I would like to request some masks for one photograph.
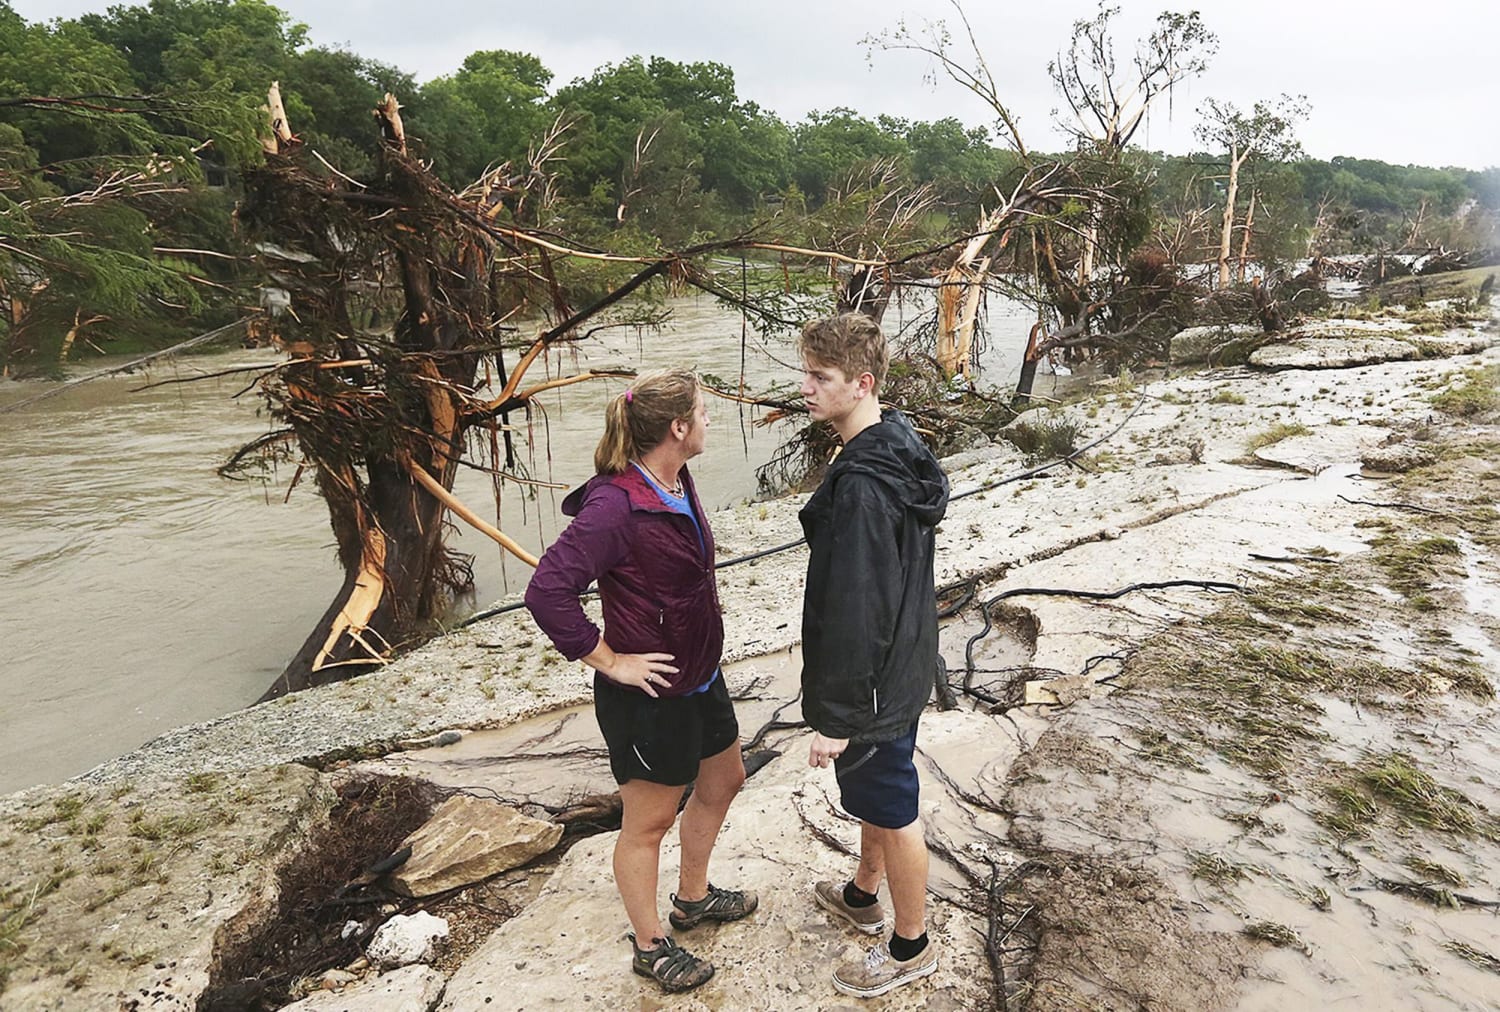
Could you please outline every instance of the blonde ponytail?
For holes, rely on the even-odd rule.
[[[665,438],[674,420],[691,422],[699,386],[696,375],[689,369],[675,368],[638,376],[630,387],[610,400],[605,409],[605,428],[594,454],[596,473],[617,475],[627,468],[631,459],[649,451]]]

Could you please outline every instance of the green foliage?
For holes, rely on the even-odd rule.
[[[997,435],[1016,446],[1032,461],[1057,459],[1071,456],[1077,452],[1077,443],[1082,431],[1077,422],[1066,418],[1019,421],[1000,431]]]
[[[94,335],[168,333],[234,300],[189,276],[220,285],[236,281],[234,269],[221,260],[157,257],[154,247],[232,250],[238,169],[258,163],[266,86],[279,79],[292,130],[328,161],[358,179],[375,172],[378,140],[368,111],[387,90],[401,99],[412,144],[456,188],[502,162],[520,168],[532,146],[560,119],[565,123],[557,193],[546,224],[585,244],[654,252],[761,226],[800,243],[861,248],[895,193],[924,185],[931,194],[896,236],[880,235],[886,254],[971,229],[980,211],[1017,182],[1023,162],[1004,116],[989,130],[947,118],[925,123],[834,108],[789,124],[737,92],[734,70],[724,65],[635,55],[554,90],[553,74],[535,55],[509,50],[477,50],[452,72],[418,86],[409,73],[345,50],[311,45],[305,25],[268,0],[148,0],[70,19],[31,24],[0,1],[0,228],[15,249],[0,251],[0,284],[27,303],[24,325],[0,324],[1,358],[48,360],[76,314],[109,316]],[[1132,334],[1127,346],[1105,348],[1104,364],[1158,358],[1168,335],[1187,322],[1194,295],[1176,268],[1213,242],[1214,220],[1202,214],[1223,198],[1201,155],[1173,158],[1129,147],[1134,105],[1201,72],[1216,42],[1197,14],[1162,14],[1131,60],[1115,60],[1108,32],[1115,11],[1103,7],[1095,18],[1075,23],[1073,45],[1049,71],[1082,114],[1112,95],[1126,102],[1115,129],[1072,123],[1079,145],[1061,157],[1067,180],[1082,195],[1105,188],[1109,200],[1072,199],[1044,216],[1098,237],[1095,263],[1110,279],[1053,294],[1067,319],[1101,295],[1110,303],[1091,329]],[[1279,161],[1295,155],[1290,129],[1304,109],[1289,99],[1241,111],[1209,101],[1203,136],[1216,155],[1253,145],[1241,189],[1259,197],[1250,258],[1267,268],[1315,252],[1394,249],[1413,242],[1471,249],[1500,241],[1500,171],[1398,166],[1365,159]],[[110,208],[66,209],[62,206],[115,172],[149,167],[152,184],[109,193]],[[1063,273],[1074,270],[1080,250],[1067,229],[1052,228]],[[601,291],[613,268],[568,266],[587,291]],[[93,104],[18,104],[7,96],[55,97],[104,96]],[[1007,254],[1026,272],[1029,244],[1013,242]]]
[[[1460,373],[1457,382],[1430,398],[1433,405],[1444,412],[1462,417],[1472,417],[1500,410],[1500,366],[1491,365],[1482,369]]]
[[[810,111],[806,120],[794,128],[792,151],[792,176],[801,191],[815,200],[822,200],[841,175],[857,164],[884,158],[895,158],[904,163],[909,155],[902,135],[906,124],[886,118],[872,122],[847,108],[836,108],[827,112]]]
[[[341,49],[318,48],[307,49],[293,57],[281,85],[289,119],[298,135],[343,171],[360,179],[374,171],[379,136],[372,126],[371,110],[388,91],[406,101],[418,93],[413,77],[395,68]],[[411,127],[415,129],[419,121],[412,115]]]
[[[1258,450],[1288,438],[1307,434],[1309,430],[1306,426],[1299,423],[1275,423],[1264,430],[1253,435],[1247,442],[1247,450],[1252,453]]]
[[[231,294],[210,286],[232,278],[221,260],[205,265],[157,252],[158,247],[230,249],[229,200],[204,188],[200,160],[217,165],[244,164],[260,158],[256,136],[267,71],[283,68],[302,35],[279,10],[256,0],[158,0],[150,7],[114,7],[106,14],[28,25],[7,5],[0,7],[0,49],[8,53],[0,74],[0,163],[0,293],[12,300],[0,326],[0,364],[23,371],[48,372],[70,348],[66,335],[85,325],[79,348],[111,331],[132,332],[168,321],[185,330],[209,304],[204,293]]]
[[[553,76],[534,55],[504,50],[480,50],[467,56],[458,72],[429,81],[410,101],[409,126],[412,133],[424,141],[423,149],[441,178],[458,189],[478,178],[488,167],[505,162],[524,164],[529,146],[541,138],[554,117],[546,105],[546,89]]]
[[[712,231],[720,224],[714,212],[720,201],[743,211],[753,207],[762,195],[778,192],[785,184],[784,168],[790,134],[780,120],[736,96],[733,70],[717,62],[679,63],[659,57],[635,57],[601,68],[588,78],[576,80],[558,91],[552,106],[573,122],[561,171],[563,192],[574,198],[588,197],[592,212],[603,216],[606,194],[613,198],[609,218],[624,204],[626,216],[639,213],[662,222],[669,215],[677,215],[681,232]],[[697,198],[699,192],[717,194],[716,198]]]

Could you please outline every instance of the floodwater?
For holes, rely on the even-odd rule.
[[[235,350],[159,362],[144,373],[102,378],[0,416],[0,466],[7,478],[0,503],[0,635],[5,643],[0,681],[6,699],[0,724],[0,793],[71,777],[179,725],[214,718],[258,699],[305,637],[342,583],[324,507],[310,480],[290,489],[294,468],[286,467],[264,484],[222,480],[214,472],[236,447],[273,427],[253,393],[234,399],[246,380],[242,375],[136,390],[145,383],[276,363],[274,352]],[[681,364],[734,383],[741,373],[741,317],[704,298],[674,299],[672,319],[662,333],[608,330],[547,362],[549,376],[616,364],[641,369]],[[550,391],[531,424],[535,454],[527,460],[533,478],[574,486],[589,477],[604,401],[620,389],[617,380]],[[756,413],[711,397],[709,448],[692,466],[706,505],[716,509],[756,495],[755,468],[769,459],[788,429],[751,425]],[[454,618],[522,588],[529,570],[461,523],[450,544],[475,556],[476,592]],[[497,526],[537,552],[560,530],[562,490],[539,490],[533,497],[507,484]],[[990,344],[981,359],[986,383],[1013,385],[1030,320],[1022,306],[995,301],[989,311]],[[763,337],[750,328],[745,340],[745,375],[752,390],[799,380],[789,339]],[[461,468],[454,491],[482,515],[494,517],[493,490],[488,475]],[[0,381],[0,407],[49,389],[47,384]],[[887,325],[909,322],[921,307],[891,305]],[[539,362],[527,379],[543,378]]]

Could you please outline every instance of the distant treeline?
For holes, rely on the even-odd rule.
[[[409,138],[445,181],[460,188],[500,162],[524,172],[531,149],[552,131],[561,131],[556,172],[559,215],[574,240],[628,247],[674,246],[739,230],[777,211],[816,210],[855,168],[883,158],[906,180],[935,190],[934,234],[966,226],[1015,172],[1016,156],[992,143],[990,132],[949,118],[924,123],[833,108],[790,123],[737,92],[733,69],[714,62],[681,63],[657,57],[632,57],[561,86],[537,56],[505,50],[474,51],[451,73],[420,84],[407,71],[340,49],[316,45],[286,12],[262,0],[163,0],[44,23],[28,23],[0,0],[0,200],[13,204],[90,191],[119,166],[133,165],[150,152],[197,159],[201,179],[177,171],[180,192],[151,206],[111,207],[86,227],[140,232],[139,251],[231,248],[237,169],[258,159],[267,85],[279,79],[291,129],[339,171],[357,179],[374,170],[378,139],[370,111],[386,91],[399,96]],[[1490,245],[1500,198],[1500,169],[1433,168],[1343,157],[1251,166],[1257,200],[1254,255],[1261,261],[1325,253]],[[1164,228],[1199,217],[1220,198],[1223,152],[1176,156],[1131,149],[1127,156],[1148,188]],[[194,311],[223,300],[201,282],[182,288],[153,281],[163,305]],[[203,283],[228,283],[234,269],[198,259],[191,264]],[[126,285],[101,261],[93,281]],[[1209,254],[1211,229],[1183,247]]]

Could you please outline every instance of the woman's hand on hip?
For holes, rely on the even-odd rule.
[[[654,686],[666,687],[672,684],[665,675],[677,673],[679,669],[670,663],[676,658],[671,654],[654,652],[641,654],[615,653],[614,662],[609,668],[597,668],[605,677],[618,684],[639,689],[655,699],[659,696]]]

